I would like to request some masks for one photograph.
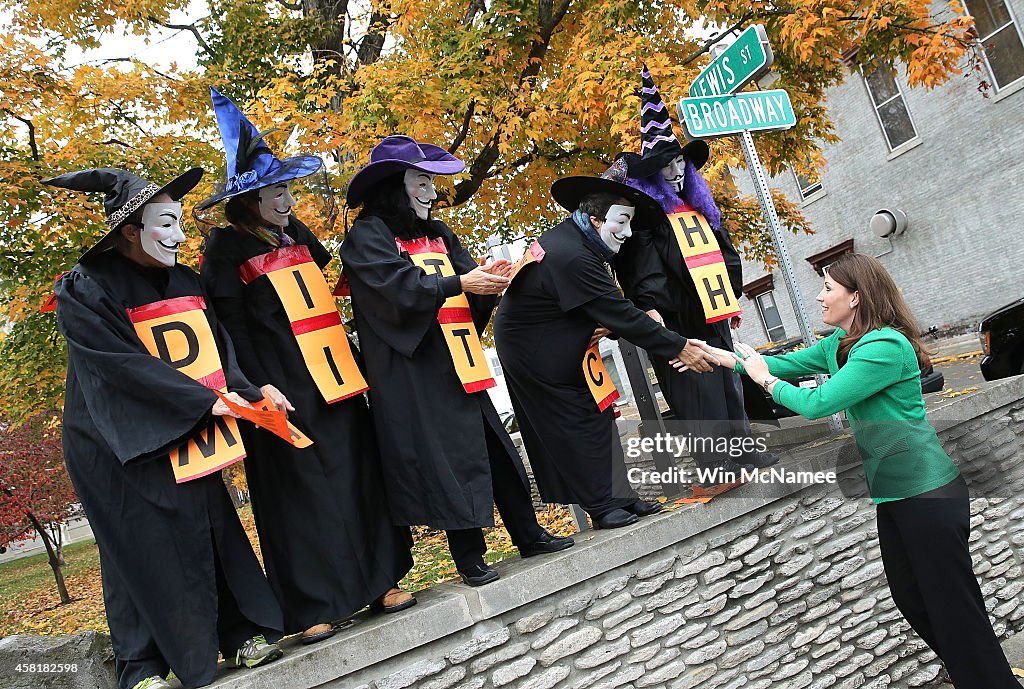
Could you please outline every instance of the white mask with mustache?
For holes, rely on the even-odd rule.
[[[404,186],[410,201],[410,205],[417,217],[422,220],[428,220],[433,202],[437,197],[434,185],[434,179],[435,175],[408,168],[404,174]]]
[[[602,240],[613,252],[618,253],[622,245],[632,234],[630,224],[636,209],[632,206],[615,204],[609,207],[604,220],[600,225],[598,232]]]
[[[180,227],[180,220],[182,213],[182,203],[174,202],[172,203],[150,203],[143,206],[142,219],[142,229],[140,233],[141,247],[147,254],[166,267],[173,267],[176,263],[179,246],[186,239]]]
[[[283,182],[259,189],[259,212],[262,219],[270,225],[283,228],[288,225],[291,210],[296,201],[290,192],[290,186],[288,182]]]
[[[686,158],[681,153],[661,169],[661,175],[678,194],[682,194],[685,183]]]

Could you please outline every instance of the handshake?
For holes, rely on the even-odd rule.
[[[692,370],[699,373],[710,372],[713,365],[725,367],[732,369],[737,362],[743,362],[744,366],[748,373],[752,373],[751,368],[758,370],[762,367],[767,371],[767,366],[760,354],[747,345],[737,342],[737,352],[731,352],[727,350],[711,346],[702,340],[694,339],[688,339],[684,348],[675,358],[671,359],[669,363],[680,372],[688,370]]]

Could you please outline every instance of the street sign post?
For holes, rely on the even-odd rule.
[[[690,98],[681,99],[678,106],[679,116],[688,138],[711,138],[740,134],[742,147],[767,226],[772,237],[780,267],[804,341],[810,347],[817,341],[804,306],[802,294],[796,279],[793,264],[784,240],[782,227],[768,184],[766,172],[755,149],[751,132],[789,129],[797,123],[787,92],[782,90],[735,93],[743,86],[767,72],[774,59],[763,25],[754,25],[745,30],[732,45],[724,49],[697,77],[689,89]],[[843,430],[843,423],[838,414],[832,414],[829,425],[835,433]],[[825,379],[822,375],[816,375],[819,384]]]
[[[738,93],[734,95],[686,98],[681,99],[678,105],[679,118],[688,139],[713,138],[738,134],[744,131],[768,131],[788,129],[796,124],[796,118],[788,94],[785,90],[771,90]]]
[[[763,25],[757,24],[749,27],[727,48],[712,61],[698,76],[690,87],[688,96],[701,97],[733,94],[752,80],[759,78],[771,67],[774,57]]]

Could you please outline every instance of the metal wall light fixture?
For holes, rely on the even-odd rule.
[[[901,235],[906,230],[908,223],[908,218],[905,211],[895,208],[883,208],[876,212],[869,221],[869,229],[880,238],[889,240],[889,250],[876,255],[876,258],[886,255],[894,250],[892,243],[893,237]]]

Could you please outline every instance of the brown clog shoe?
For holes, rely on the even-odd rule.
[[[301,637],[301,643],[306,645],[318,642],[334,636],[335,630],[330,624],[322,623],[313,626],[304,631]]]
[[[408,608],[416,604],[416,600],[410,593],[403,591],[395,585],[389,589],[385,594],[371,604],[371,609],[388,613],[394,613]]]

